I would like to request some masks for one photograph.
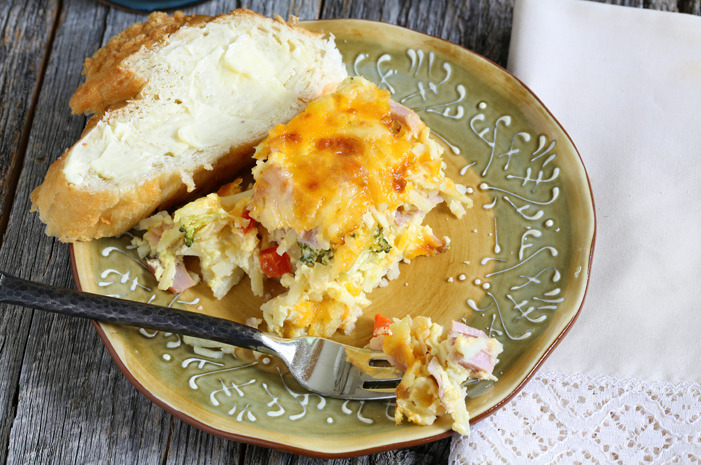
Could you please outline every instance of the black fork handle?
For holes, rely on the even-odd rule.
[[[0,302],[77,317],[156,330],[167,331],[216,341],[244,348],[277,355],[277,353],[265,346],[270,345],[270,336],[257,329],[228,320],[187,311],[87,293],[75,290],[59,288],[14,277],[0,271]]]

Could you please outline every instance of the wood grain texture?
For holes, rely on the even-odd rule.
[[[699,6],[701,6],[701,0],[591,0],[601,3],[632,7],[651,9],[663,11],[690,13],[700,15]]]
[[[59,2],[38,0],[19,3],[4,2],[0,4],[0,24],[2,35],[0,46],[0,132],[0,230],[0,237],[4,235],[9,218],[9,214],[28,139],[34,107],[39,90],[54,26],[59,10]],[[11,311],[0,312],[0,422],[0,462],[6,462],[11,430],[15,416],[19,396],[18,383],[32,316],[20,316]],[[5,255],[0,255],[3,269],[17,272],[20,262],[4,261]]]
[[[0,105],[0,183],[0,234],[5,229],[28,137],[34,106],[44,71],[44,63],[48,56],[48,47],[52,38],[52,33],[59,10],[58,0],[49,1],[33,0],[26,2],[3,2],[0,6],[0,23],[2,38],[0,45],[0,94],[2,98]]]
[[[161,463],[165,465],[197,465],[220,464],[237,464],[246,447],[246,445],[207,434],[171,416],[171,429],[170,443],[166,450],[166,455]]]
[[[680,12],[685,13],[696,15],[701,15],[701,0],[678,0],[678,8]]]
[[[320,465],[324,464],[335,465],[384,465],[388,464],[415,465],[446,464],[448,460],[450,441],[449,439],[413,448],[393,450],[376,454],[360,456],[346,459],[335,459],[329,460],[313,458],[290,454],[255,446],[247,446],[243,464],[261,464],[265,463],[278,465]]]
[[[501,0],[497,1],[481,0],[454,1],[446,0],[429,2],[418,0],[403,1],[399,0],[391,0],[383,2],[377,2],[373,0],[344,0],[335,2],[326,2],[321,16],[325,18],[363,18],[391,23],[443,38],[463,46],[480,54],[503,66],[506,65],[512,20],[513,0]]]
[[[224,440],[201,432],[156,407],[128,383],[110,357],[89,323],[2,305],[0,315],[0,440],[0,463],[109,464],[320,464],[351,465],[448,463],[449,439],[414,448],[352,458],[325,461]],[[0,131],[3,136],[0,142],[0,233],[5,236],[0,248],[0,269],[30,279],[65,287],[73,287],[67,247],[43,235],[43,227],[35,214],[29,214],[29,192],[40,183],[50,163],[78,138],[86,118],[71,116],[67,101],[81,81],[81,62],[120,30],[146,16],[110,8],[93,0],[31,0],[27,2],[0,3],[3,42],[0,46]],[[237,1],[213,0],[185,11],[212,14],[243,6],[267,15],[296,16],[306,19],[338,17],[366,18],[397,24],[456,42],[505,66],[508,51],[514,0],[384,0],[255,0]],[[601,0],[627,6],[701,14],[701,0]],[[11,209],[3,202],[12,198]]]

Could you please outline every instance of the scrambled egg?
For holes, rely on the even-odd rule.
[[[397,403],[395,411],[395,420],[398,425],[405,418],[412,422],[423,425],[432,424],[438,416],[449,414],[453,420],[452,429],[463,435],[469,434],[469,416],[465,401],[466,391],[463,385],[468,379],[496,380],[492,373],[497,357],[502,351],[502,345],[496,339],[490,338],[483,332],[454,321],[450,329],[446,330],[426,317],[406,318],[396,320],[384,329],[375,329],[375,336],[368,347],[383,350],[393,365],[405,372],[397,389]]]

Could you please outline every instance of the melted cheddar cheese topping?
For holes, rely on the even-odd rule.
[[[441,178],[441,160],[434,157],[425,143],[429,133],[424,124],[417,118],[411,118],[391,107],[389,92],[380,89],[362,78],[350,78],[334,93],[311,103],[308,108],[285,125],[278,125],[260,145],[255,158],[267,161],[254,172],[256,179],[253,213],[267,229],[291,228],[300,233],[317,229],[322,237],[333,244],[358,227],[364,214],[373,207],[381,211],[393,211],[409,200],[409,192],[417,187],[412,179],[420,174],[424,178]],[[274,196],[275,212],[268,214],[262,210],[267,203],[259,202],[263,197],[269,202]]]

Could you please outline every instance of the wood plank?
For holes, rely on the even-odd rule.
[[[0,105],[0,183],[0,234],[4,233],[9,216],[9,212],[27,141],[34,105],[41,83],[41,78],[54,24],[58,14],[58,0],[49,1],[33,0],[26,2],[3,2],[0,6],[0,23],[2,38],[0,45],[0,94],[2,98]]]
[[[665,11],[673,12],[684,11],[682,8],[689,8],[686,6],[681,5],[686,4],[693,8],[693,4],[699,5],[701,0],[591,0],[596,2],[616,5]]]
[[[216,463],[239,463],[238,458],[242,455],[246,445],[220,438],[203,432],[171,416],[173,428],[169,446],[165,451],[166,455],[161,463],[171,465],[206,465]]]
[[[678,4],[678,8],[680,12],[685,13],[696,15],[701,15],[701,0],[679,0]]]
[[[326,2],[320,16],[324,18],[360,18],[386,22],[399,25],[442,38],[463,46],[484,56],[505,68],[507,62],[511,31],[514,0],[472,0],[462,1],[440,0],[430,2],[419,0],[392,0],[381,2],[370,0],[339,0]],[[604,3],[669,11],[681,11],[701,15],[701,0],[592,0]]]
[[[379,465],[390,464],[413,465],[444,464],[448,462],[450,439],[446,439],[422,446],[411,448],[394,450],[386,452],[343,459],[324,460],[286,453],[255,446],[247,446],[244,464],[261,464],[266,463],[272,465],[318,465],[322,464],[335,465]]]
[[[23,163],[34,106],[41,84],[41,78],[58,12],[58,1],[34,0],[20,3],[4,2],[0,5],[0,31],[2,35],[0,46],[0,94],[2,98],[0,105],[0,201],[0,236],[4,236],[16,184]],[[30,318],[19,318],[5,312],[4,305],[0,314],[0,364],[3,368],[0,374],[0,445],[0,463],[6,461],[11,428],[15,417],[18,398],[18,381],[27,340],[24,336],[29,331]],[[1,269],[9,270],[4,264]]]
[[[245,0],[240,3],[239,7],[247,8],[264,15],[268,16],[279,15],[285,19],[287,19],[292,15],[296,16],[303,20],[308,19],[318,19],[321,7],[321,0],[272,0],[268,1],[254,0]],[[222,2],[223,5],[231,4],[228,2]]]

